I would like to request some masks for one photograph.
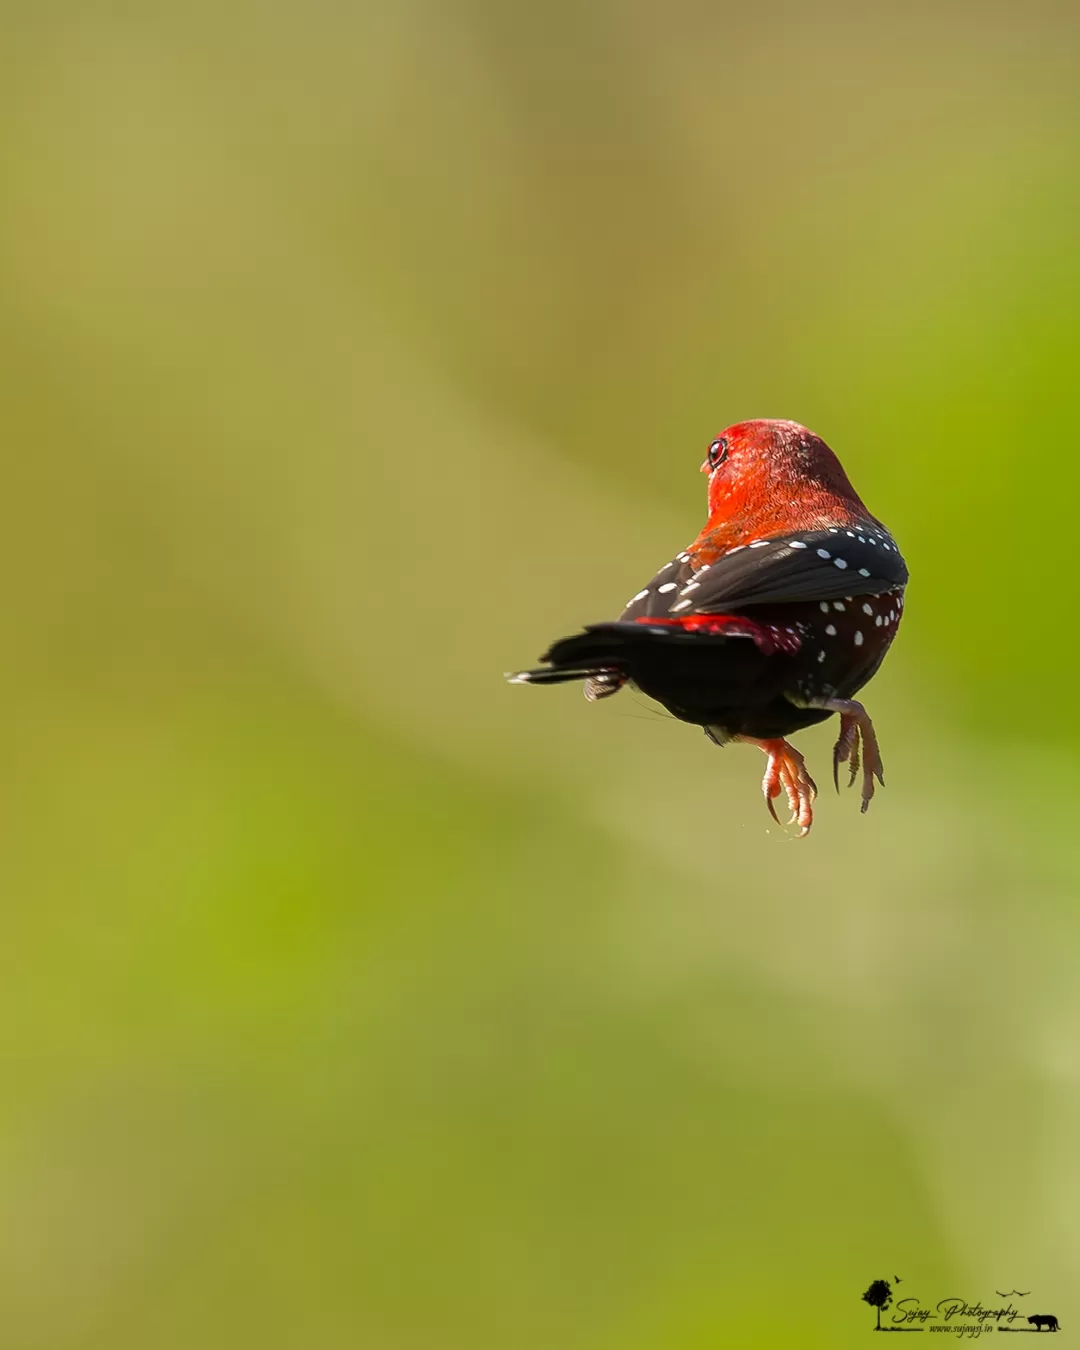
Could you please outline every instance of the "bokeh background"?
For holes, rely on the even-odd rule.
[[[1077,368],[1080,355],[1080,21],[1072,4],[716,4],[615,0],[122,4],[53,0],[6,7],[0,83],[0,331],[4,434],[0,1042],[0,1341],[20,1350],[349,1350],[703,1350],[714,1345],[840,1347],[864,1344],[875,1317],[859,1295],[878,1276],[927,1301],[1031,1289],[1022,1309],[1080,1321],[1080,840],[1077,825]],[[581,622],[611,615],[702,523],[704,446],[723,425],[751,416],[795,417],[826,437],[903,546],[914,576],[902,636],[867,697],[882,739],[889,784],[862,819],[854,795],[822,794],[814,834],[798,842],[771,825],[759,797],[760,754],[714,747],[629,694],[590,708],[576,689],[530,690],[500,680]],[[819,780],[827,780],[833,726],[800,738]]]

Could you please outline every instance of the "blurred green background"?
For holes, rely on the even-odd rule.
[[[22,1350],[346,1350],[652,1350],[864,1344],[875,1315],[859,1298],[872,1279],[899,1274],[923,1301],[1030,1288],[1024,1307],[1076,1326],[1080,1211],[1080,844],[1076,822],[1077,361],[1080,356],[1080,20],[1073,5],[589,3],[121,4],[51,0],[4,11],[0,298],[6,456],[0,537],[6,638],[2,680],[0,1342]],[[500,677],[582,622],[610,616],[702,523],[704,446],[725,424],[752,416],[795,417],[825,436],[901,543],[914,575],[901,639],[869,692],[889,781],[864,819],[854,794],[822,793],[814,834],[799,843],[771,825],[759,796],[760,754],[715,747],[628,694],[591,708],[577,691],[509,688]],[[800,737],[818,781],[827,781],[834,725]]]

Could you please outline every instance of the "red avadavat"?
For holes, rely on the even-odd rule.
[[[841,731],[834,752],[834,782],[841,763],[849,765],[851,784],[862,767],[862,809],[866,811],[877,781],[883,784],[882,764],[870,716],[852,696],[875,674],[898,629],[908,572],[891,534],[865,507],[829,446],[805,427],[787,420],[751,420],[729,427],[711,443],[701,470],[709,474],[709,520],[693,544],[667,564],[632,598],[618,621],[588,625],[583,632],[556,642],[542,658],[543,668],[509,676],[514,682],[553,683],[582,679],[588,699],[608,697],[628,683],[662,703],[676,718],[702,726],[713,742],[745,741],[759,746],[769,756],[762,789],[774,819],[773,800],[784,790],[801,835],[811,827],[816,789],[801,754],[785,737],[838,713]]]

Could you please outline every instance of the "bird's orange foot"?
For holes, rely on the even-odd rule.
[[[861,761],[862,774],[861,809],[865,813],[875,791],[875,780],[884,787],[883,766],[877,740],[871,719],[862,704],[852,700],[831,699],[821,701],[816,705],[840,713],[841,731],[834,748],[833,765],[834,784],[839,791],[839,771],[841,763],[849,767],[849,787],[853,785],[859,773]]]
[[[804,756],[785,740],[779,738],[762,740],[746,737],[739,738],[757,746],[768,755],[768,762],[762,782],[762,790],[769,811],[775,821],[780,824],[772,802],[784,791],[792,814],[789,824],[799,824],[799,838],[807,834],[813,822],[813,801],[817,793],[816,785],[806,769]]]

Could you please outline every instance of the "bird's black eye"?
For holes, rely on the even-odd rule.
[[[715,468],[725,461],[728,451],[728,444],[726,439],[722,437],[715,440],[710,444],[708,452],[708,462],[711,468]]]

